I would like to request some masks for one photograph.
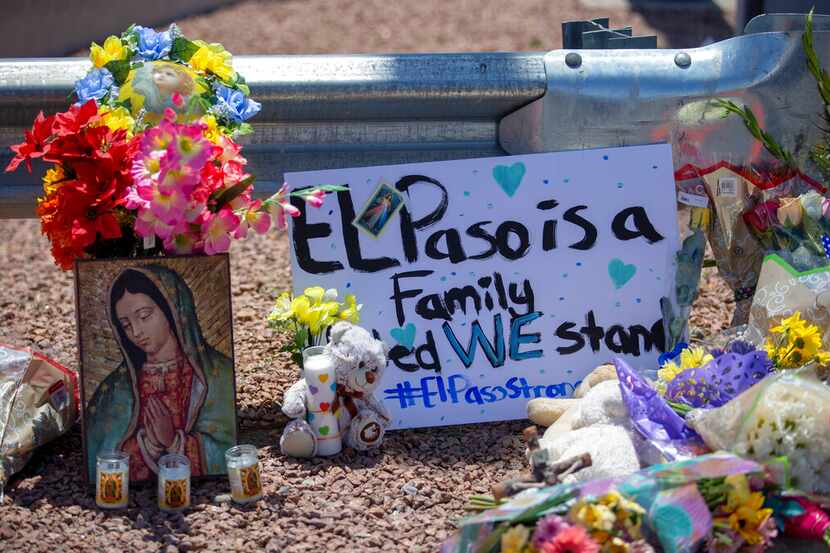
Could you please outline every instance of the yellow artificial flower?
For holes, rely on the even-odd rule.
[[[783,334],[785,335],[793,331],[804,329],[807,325],[806,321],[802,320],[800,316],[800,311],[795,311],[791,316],[784,319],[776,326],[770,328],[770,332],[777,334]]]
[[[764,497],[760,492],[754,492],[751,496],[748,501],[737,508],[734,512],[729,515],[728,519],[729,527],[736,531],[751,545],[755,545],[760,543],[764,540],[764,536],[759,530],[772,514],[772,509],[763,509]]]
[[[680,355],[680,366],[682,370],[701,367],[705,365],[714,359],[712,355],[707,352],[704,348],[696,346],[692,346],[683,350]]]
[[[208,140],[214,143],[218,143],[222,135],[222,133],[218,126],[215,116],[212,114],[208,114],[203,116],[200,120],[206,127],[203,132],[203,136]]]
[[[628,553],[630,550],[630,544],[618,537],[613,537],[610,541],[606,543],[603,549],[603,553]]]
[[[62,166],[57,164],[47,171],[42,180],[44,192],[47,196],[55,192],[59,188],[61,183],[65,178],[66,176]]]
[[[730,486],[724,510],[729,516],[725,520],[721,517],[720,522],[726,522],[731,528],[739,533],[749,544],[754,545],[762,542],[764,538],[759,529],[767,520],[772,513],[772,509],[763,509],[764,497],[761,492],[752,492],[745,474],[738,474],[725,477],[726,483]]]
[[[779,335],[778,339],[767,338],[764,347],[773,363],[777,368],[797,368],[814,361],[823,362],[819,359],[830,359],[826,353],[821,350],[822,342],[820,329],[815,325],[808,323],[800,318],[800,312],[796,312],[789,317],[782,320],[778,325],[771,328],[769,332]]]
[[[591,532],[598,531],[604,534],[612,531],[617,518],[608,506],[599,504],[593,504],[583,500],[574,505],[572,509],[572,518],[578,521]],[[595,540],[602,544],[608,539],[607,535],[599,537],[591,535]]]
[[[304,289],[303,295],[307,297],[312,305],[318,304],[322,301],[325,294],[325,290],[319,286],[315,286]]]
[[[657,373],[658,377],[662,383],[666,383],[670,382],[679,374],[684,370],[673,361],[667,361]]]
[[[530,529],[522,525],[518,525],[511,528],[504,533],[501,538],[501,553],[521,553],[527,544],[530,537]]]
[[[359,322],[359,312],[363,305],[357,305],[356,298],[353,294],[347,294],[344,301],[343,308],[338,315],[340,319],[354,323]]]
[[[235,73],[231,66],[232,58],[231,54],[225,50],[221,44],[216,43],[208,44],[200,40],[193,41],[199,48],[193,55],[188,62],[190,66],[197,70],[211,73],[217,76],[223,81],[228,82],[234,79]]]
[[[294,315],[293,303],[289,292],[284,292],[279,295],[275,301],[275,304],[271,312],[268,317],[268,320],[272,322],[281,322],[286,321],[293,317]]]
[[[115,36],[109,36],[104,42],[103,47],[94,42],[90,45],[90,58],[93,64],[97,68],[102,67],[111,61],[119,61],[125,59],[127,54],[127,50],[124,46],[119,38]]]
[[[127,130],[127,137],[132,139],[135,121],[128,110],[123,107],[118,107],[113,109],[103,106],[99,108],[100,119],[98,125],[105,125],[112,130],[116,130],[123,129]]]

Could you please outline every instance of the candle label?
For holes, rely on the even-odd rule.
[[[189,505],[188,483],[188,479],[181,479],[179,480],[165,480],[163,494],[163,508],[175,509],[185,507]]]
[[[240,469],[240,475],[244,496],[251,497],[261,494],[261,484],[258,463],[252,466],[243,468]]]
[[[106,504],[117,504],[121,502],[123,498],[123,473],[119,472],[101,472],[99,476],[99,502]]]
[[[236,500],[244,500],[259,497],[262,492],[258,463],[253,465],[229,470],[229,476],[232,490],[232,494]]]

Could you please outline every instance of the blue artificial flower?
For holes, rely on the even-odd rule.
[[[105,68],[99,68],[91,71],[83,78],[75,82],[75,91],[78,97],[78,103],[82,104],[91,99],[100,100],[114,88],[114,78],[110,71]]]
[[[233,89],[217,83],[216,88],[218,102],[214,109],[219,115],[223,115],[236,122],[240,123],[256,115],[261,110],[261,104],[249,98],[239,90]]]
[[[146,61],[151,61],[160,59],[168,55],[172,46],[173,39],[169,30],[159,33],[152,29],[140,26],[135,26],[134,29],[137,34],[137,53],[139,58]]]

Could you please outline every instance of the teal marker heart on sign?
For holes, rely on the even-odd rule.
[[[636,266],[632,264],[625,264],[622,260],[615,258],[609,262],[608,269],[609,276],[614,284],[616,289],[619,289],[627,283],[636,274]]]
[[[494,166],[492,174],[494,178],[504,192],[511,198],[518,189],[525,174],[526,168],[523,162],[517,162],[509,166],[501,165]]]
[[[397,342],[399,344],[410,350],[412,349],[414,342],[416,331],[416,326],[412,323],[408,323],[405,327],[399,328],[394,328],[390,330],[390,334]]]

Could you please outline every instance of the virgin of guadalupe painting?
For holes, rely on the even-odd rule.
[[[83,412],[84,441],[90,481],[94,481],[97,453],[107,450],[120,450],[129,454],[131,481],[152,480],[158,472],[158,459],[169,452],[189,457],[193,477],[226,472],[224,452],[236,443],[235,397],[229,287],[216,286],[216,277],[227,278],[227,256],[204,257],[163,259],[155,263],[140,264],[110,261],[80,262],[76,271],[81,347],[81,375],[85,405]],[[83,297],[94,288],[94,282],[106,276],[110,280],[98,289],[107,291],[97,300]],[[89,312],[95,305],[102,310],[96,327],[94,314]],[[222,343],[221,348],[204,334],[205,325],[209,325],[211,338]],[[184,276],[172,264],[186,270],[193,283],[189,284]],[[93,270],[99,263],[108,269],[114,262],[116,270]],[[108,349],[103,341],[107,336],[117,347]],[[209,261],[215,266],[199,267]],[[224,267],[215,263],[224,260]]]

